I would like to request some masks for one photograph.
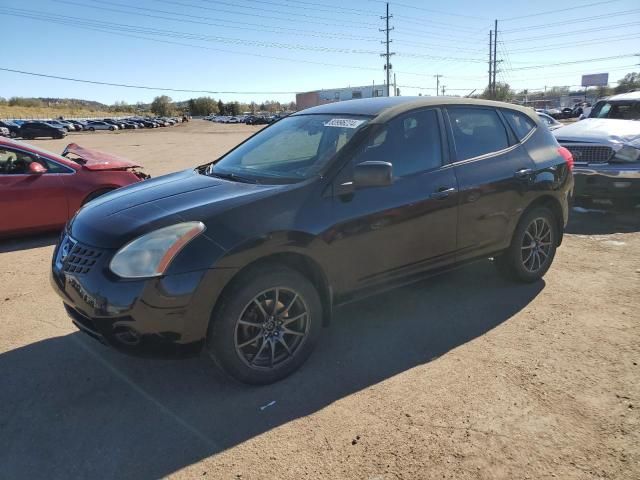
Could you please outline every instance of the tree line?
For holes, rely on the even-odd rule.
[[[221,100],[216,100],[210,97],[199,97],[180,102],[175,102],[169,97],[164,95],[156,97],[151,104],[150,108],[153,113],[160,116],[169,116],[179,114],[188,114],[194,116],[206,116],[211,114],[236,116],[246,112],[256,113],[260,112],[275,113],[287,110],[293,111],[297,108],[295,102],[283,103],[276,101],[266,101],[259,104],[255,102],[245,103],[235,101],[226,103]]]
[[[547,98],[557,98],[561,96],[576,92],[567,87],[551,87],[544,92],[539,91],[531,92],[525,89],[517,92],[510,87],[508,83],[496,82],[496,92],[495,96],[491,95],[488,86],[479,97],[485,99],[492,99],[500,101],[510,101],[521,100],[526,97],[529,101]],[[632,72],[625,75],[622,79],[618,81],[616,87],[600,87],[590,90],[592,94],[594,91],[598,98],[629,92],[640,89],[640,73],[636,72]]]

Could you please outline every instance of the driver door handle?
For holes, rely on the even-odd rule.
[[[437,191],[432,193],[430,197],[437,200],[444,199],[448,197],[453,193],[457,192],[457,188],[453,187],[440,187]]]

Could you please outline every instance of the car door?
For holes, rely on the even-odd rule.
[[[462,106],[447,107],[447,122],[453,142],[454,164],[460,192],[457,238],[460,260],[497,251],[508,246],[514,221],[518,218],[525,206],[528,178],[535,166],[529,156],[516,149],[517,142],[497,109],[490,107]]]
[[[0,146],[0,204],[4,207],[0,217],[0,233],[6,233],[34,229],[44,229],[58,227],[64,224],[68,218],[68,204],[64,184],[61,175],[73,173],[67,168],[64,173],[60,170],[55,173],[46,160],[34,154],[17,149]],[[33,162],[37,162],[49,170],[45,173],[39,174],[29,173],[29,166]]]
[[[434,108],[416,111],[399,116],[372,133],[361,150],[338,176],[334,185],[334,212],[338,221],[327,237],[341,271],[335,276],[342,284],[338,287],[347,290],[361,288],[418,273],[451,260],[456,248],[457,208],[457,184],[454,169],[449,165],[442,113]],[[393,164],[394,178],[392,185],[355,189],[351,185],[353,165],[371,160],[386,161]]]

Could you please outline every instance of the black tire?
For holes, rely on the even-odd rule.
[[[95,132],[95,128],[93,127],[89,127],[88,130],[92,132]]]
[[[526,283],[535,282],[544,276],[553,262],[559,237],[558,222],[552,211],[544,207],[537,207],[526,212],[520,220],[513,235],[511,243],[508,249],[494,259],[494,263],[499,272],[507,279]],[[535,228],[539,228],[543,234],[548,230],[548,236],[544,236],[542,240],[534,239],[532,236],[533,222],[537,222]],[[545,227],[538,227],[545,224]]]
[[[88,195],[83,201],[81,206],[85,205],[91,201],[113,190],[115,190],[111,188],[105,188],[107,189],[103,189],[95,191]]]
[[[224,293],[213,313],[207,339],[207,351],[218,367],[231,377],[241,382],[256,385],[270,384],[286,377],[299,368],[307,359],[313,350],[320,335],[322,319],[322,306],[317,290],[308,279],[296,271],[283,267],[268,265],[247,272],[230,287],[229,291]],[[306,322],[303,336],[297,328],[298,322]],[[273,292],[278,287],[279,300],[275,302],[269,292]],[[299,316],[303,318],[288,325],[293,325],[289,330],[286,321]],[[249,365],[257,360],[263,363],[270,360],[271,365]],[[271,315],[288,302],[292,303],[289,307],[279,311],[275,316]],[[278,363],[274,364],[275,355],[285,356]],[[255,323],[243,324],[240,320],[253,319]],[[275,326],[279,331],[274,333],[274,324],[279,323],[285,326]],[[297,330],[296,335],[289,334],[285,331]],[[242,348],[247,339],[255,339]],[[288,341],[292,342],[285,348],[281,344]],[[267,329],[270,320],[272,330]],[[270,358],[261,359],[265,354]],[[292,294],[298,295],[298,300]]]
[[[110,131],[114,131],[115,129],[114,125],[113,127],[112,125],[109,129]]]

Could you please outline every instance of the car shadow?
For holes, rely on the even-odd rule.
[[[616,233],[623,233],[640,232],[640,207],[623,209],[615,209],[611,207],[583,208],[581,207],[575,207],[571,209],[569,221],[567,226],[565,232],[571,234],[594,235],[600,235]]]
[[[169,361],[127,357],[102,346],[79,332],[38,342],[0,354],[0,463],[5,478],[66,478],[70,476],[88,478],[129,478],[148,479],[162,477],[291,421],[310,415],[342,398],[431,361],[495,328],[527,306],[545,287],[544,281],[526,285],[509,283],[501,279],[485,261],[340,308],[310,360],[294,375],[271,386],[254,387],[238,384],[222,376],[205,358]]]
[[[60,233],[58,232],[39,234],[34,236],[0,239],[0,253],[5,253],[25,250],[55,245],[60,237]]]

